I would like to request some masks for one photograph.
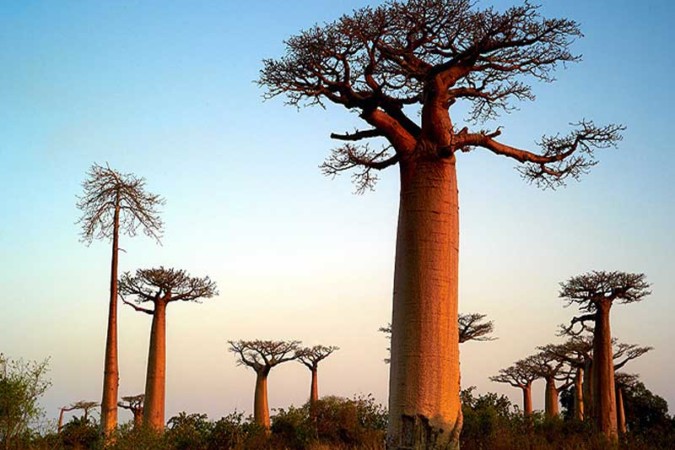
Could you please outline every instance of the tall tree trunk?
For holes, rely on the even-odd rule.
[[[599,431],[612,441],[616,441],[618,437],[616,403],[614,380],[614,373],[613,356],[609,314],[612,303],[604,299],[595,304],[597,309],[595,323],[593,345],[593,374],[592,378],[595,422]]]
[[[143,409],[133,409],[132,412],[133,413],[134,429],[139,429],[142,427],[143,423]]]
[[[441,160],[433,156],[419,156],[412,160],[400,161],[401,185],[394,283],[389,400],[389,421],[387,443],[388,449],[458,449],[462,421],[459,395],[460,385],[457,310],[459,229],[458,212],[458,196],[454,158]]]
[[[57,433],[61,433],[63,426],[63,418],[65,410],[64,408],[60,408],[59,419],[58,417]]]
[[[617,411],[617,420],[618,430],[621,435],[626,434],[627,430],[623,397],[623,390],[621,387],[617,387],[616,391]]]
[[[592,366],[593,366],[591,358],[587,358],[584,362],[583,384],[582,389],[583,394],[584,414],[584,419],[589,420],[594,420],[593,401],[593,371]]]
[[[546,417],[551,418],[558,417],[559,411],[558,390],[555,385],[555,380],[552,376],[546,379],[545,398],[545,413]]]
[[[163,431],[165,422],[165,379],[166,357],[166,309],[167,303],[162,299],[158,299],[154,304],[154,309],[150,341],[144,402],[144,424],[157,431]]]
[[[270,421],[267,390],[267,379],[268,375],[262,370],[260,371],[256,371],[256,380],[254,400],[254,421],[261,426],[264,427],[268,433],[270,429]]]
[[[310,406],[314,404],[318,401],[319,397],[318,392],[318,379],[317,368],[313,368],[311,371],[311,381],[310,402]]]
[[[116,201],[113,222],[112,255],[110,285],[109,311],[108,318],[104,368],[104,377],[101,407],[101,423],[104,435],[109,436],[115,429],[117,425],[117,402],[119,378],[118,361],[117,332],[118,259],[119,249],[119,226],[120,214],[119,195]]]
[[[523,392],[523,409],[525,417],[530,417],[533,411],[532,406],[531,383],[527,384],[522,387],[521,388]]]
[[[576,420],[583,421],[584,417],[584,408],[583,387],[584,371],[582,367],[578,367],[576,373],[574,384],[574,417]]]

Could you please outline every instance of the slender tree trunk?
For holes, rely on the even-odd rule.
[[[61,433],[63,425],[63,420],[64,412],[65,412],[64,408],[61,408],[60,410],[57,428],[57,433]]]
[[[270,421],[267,390],[267,379],[268,375],[263,371],[256,371],[256,381],[254,401],[254,421],[261,426],[264,427],[268,433],[270,429]]]
[[[523,392],[523,409],[525,417],[530,417],[533,411],[532,406],[531,383],[530,383],[521,388]]]
[[[139,429],[142,427],[143,423],[143,409],[132,409],[134,424],[134,429]]]
[[[310,406],[314,404],[319,400],[318,389],[318,376],[317,372],[318,372],[317,368],[313,368],[311,371],[311,381],[310,402]]]
[[[144,404],[144,416],[143,420],[144,424],[157,431],[163,431],[165,422],[165,378],[166,356],[166,309],[167,303],[162,299],[158,299],[154,304],[154,311],[151,332],[147,371]]]
[[[593,364],[593,374],[592,378],[595,421],[599,431],[612,441],[616,441],[618,437],[616,402],[614,380],[614,373],[613,356],[609,315],[612,302],[602,300],[596,303],[597,311],[594,331]]]
[[[118,268],[120,204],[118,196],[115,208],[113,224],[112,252],[109,309],[105,355],[103,391],[101,405],[101,423],[104,435],[109,436],[115,429],[117,425],[117,401],[119,380],[117,334],[117,322]]]
[[[546,379],[545,398],[545,413],[546,417],[551,418],[559,417],[559,410],[558,391],[555,385],[555,380],[552,376]]]
[[[433,156],[417,156],[414,160],[400,161],[401,187],[396,252],[393,307],[387,449],[458,449],[462,421],[459,394],[460,386],[457,308],[459,229],[458,212],[458,194],[454,159],[440,160]]]
[[[589,420],[594,420],[593,401],[593,378],[592,359],[588,357],[584,362],[583,384],[582,389],[583,393],[584,415],[584,419]]]
[[[626,434],[627,430],[623,397],[623,390],[621,387],[617,387],[616,391],[617,411],[617,421],[618,429],[619,433],[623,435]]]
[[[584,408],[583,387],[584,371],[582,367],[578,367],[576,373],[574,384],[574,391],[575,395],[574,400],[574,418],[577,420],[584,421]]]

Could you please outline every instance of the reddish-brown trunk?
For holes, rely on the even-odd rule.
[[[546,378],[545,399],[545,413],[546,417],[551,418],[558,417],[559,413],[558,394],[558,390],[555,385],[555,379],[551,377]]]
[[[533,411],[532,406],[531,383],[529,383],[521,388],[523,392],[523,409],[525,417],[530,417]]]
[[[623,398],[623,390],[621,387],[617,387],[616,391],[617,411],[617,420],[618,430],[622,435],[626,434],[627,430],[625,414]]]
[[[574,400],[574,419],[582,421],[584,418],[584,408],[583,387],[584,371],[582,367],[578,367],[576,373],[574,384],[574,391],[575,395]]]
[[[57,429],[57,433],[60,433],[62,429],[63,425],[63,420],[64,412],[65,412],[64,408],[61,408],[60,411],[58,421]]]
[[[267,373],[263,370],[256,372],[256,380],[254,402],[254,422],[263,427],[269,432],[270,428],[270,422],[267,389]]]
[[[611,440],[615,442],[618,438],[616,403],[614,380],[614,367],[609,314],[611,306],[611,301],[603,300],[596,304],[597,309],[594,332],[593,349],[593,364],[592,369],[594,373],[592,377],[593,387],[594,412],[595,422],[599,431]]]
[[[311,380],[310,401],[310,405],[312,405],[317,402],[319,398],[318,391],[318,379],[317,368],[313,368],[311,371]]]
[[[167,303],[162,299],[158,299],[154,304],[154,309],[150,341],[144,402],[144,414],[143,423],[156,431],[161,431],[164,429],[165,401],[165,378],[166,356],[166,307]]]
[[[584,361],[583,384],[582,388],[584,409],[584,419],[589,420],[594,420],[593,403],[593,380],[592,360],[593,359],[589,358]]]
[[[401,185],[394,284],[390,376],[389,403],[389,421],[387,449],[442,449],[457,448],[461,422],[459,355],[457,308],[459,229],[458,212],[458,196],[454,158],[441,160],[433,155],[434,151],[420,147],[419,152],[429,152],[429,157],[417,155],[414,161],[400,161]]]
[[[117,338],[117,300],[118,290],[117,286],[118,276],[119,232],[120,206],[118,197],[114,212],[113,225],[112,252],[110,286],[109,308],[105,355],[103,389],[101,405],[101,424],[105,436],[109,436],[115,429],[117,425],[117,401],[119,380]]]

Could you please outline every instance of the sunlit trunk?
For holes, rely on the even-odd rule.
[[[458,196],[454,158],[441,160],[431,156],[400,162],[401,186],[396,252],[393,305],[389,400],[390,414],[387,443],[388,449],[458,449],[461,424],[459,354],[457,310],[459,228],[458,213]]]
[[[532,406],[531,383],[530,383],[521,388],[523,392],[523,409],[525,417],[530,417],[533,411]]]
[[[617,387],[616,391],[617,411],[617,420],[618,430],[620,434],[626,434],[627,430],[624,405],[623,398],[623,390],[621,387]]]
[[[546,379],[545,396],[545,413],[546,417],[551,418],[559,417],[559,410],[558,391],[555,385],[555,380],[552,376]]]
[[[316,368],[311,370],[311,382],[310,401],[310,405],[312,405],[317,402],[319,398],[318,391],[318,377],[317,370]]]
[[[109,306],[105,355],[103,389],[101,405],[101,425],[105,436],[109,436],[115,429],[117,425],[117,402],[119,378],[118,364],[117,333],[118,258],[119,250],[119,230],[120,208],[118,197],[114,212],[113,225],[112,249]]]
[[[584,408],[583,387],[584,371],[582,367],[578,367],[576,373],[574,384],[574,419],[582,421],[584,418]]]
[[[254,402],[254,422],[263,427],[269,432],[270,428],[270,421],[267,390],[267,374],[263,371],[256,371],[256,380]]]
[[[594,332],[593,349],[593,375],[592,379],[593,385],[594,415],[598,430],[610,439],[614,441],[618,439],[616,403],[614,380],[614,367],[609,314],[612,302],[606,301],[601,301],[596,304],[597,309]]]
[[[62,408],[60,410],[58,421],[57,429],[57,433],[61,433],[63,425],[63,418],[65,410],[66,409]]]
[[[166,357],[166,303],[162,298],[154,302],[154,309],[150,340],[145,392],[144,403],[144,414],[143,423],[147,426],[157,431],[163,431],[165,422],[165,379]]]
[[[134,429],[139,429],[142,427],[143,423],[143,409],[134,409],[133,411],[132,409],[134,425]]]

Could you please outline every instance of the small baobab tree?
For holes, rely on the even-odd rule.
[[[143,422],[144,400],[144,394],[140,394],[133,396],[123,396],[121,401],[118,402],[118,406],[131,412],[133,416],[133,420],[134,428],[138,429],[142,426]]]
[[[639,379],[638,374],[629,374],[621,372],[615,372],[615,383],[617,407],[617,420],[618,430],[621,435],[626,434],[627,430],[625,411],[624,403],[623,399],[624,395],[624,390],[629,387],[634,386]]]
[[[515,363],[510,367],[500,370],[498,375],[490,377],[490,380],[494,382],[505,383],[521,389],[523,394],[523,413],[526,418],[532,415],[532,398],[531,391],[532,383],[541,376],[532,370],[525,361],[521,360]]]
[[[573,369],[567,366],[564,360],[549,352],[542,351],[534,355],[530,356],[523,360],[523,363],[532,373],[545,380],[546,384],[545,391],[545,415],[550,418],[558,417],[559,413],[559,393],[569,387],[574,382],[573,377]]]
[[[135,236],[139,230],[159,243],[162,235],[162,223],[157,208],[165,202],[162,198],[146,191],[144,179],[129,173],[122,173],[110,168],[94,164],[89,170],[87,178],[82,184],[84,193],[78,199],[77,206],[83,213],[78,222],[82,225],[81,238],[88,245],[95,239],[111,239],[112,245],[109,306],[104,367],[104,376],[101,406],[101,425],[106,436],[117,426],[117,408],[119,377],[117,335],[118,260],[120,234]]]
[[[85,401],[78,401],[66,407],[61,407],[60,410],[57,429],[60,434],[63,427],[63,419],[64,413],[76,410],[82,410],[83,413],[82,420],[86,425],[88,423],[90,411],[95,408],[100,406],[99,402]]]
[[[399,165],[400,189],[393,300],[388,439],[388,448],[449,448],[457,446],[461,427],[459,351],[457,336],[459,217],[456,167],[459,156],[479,148],[519,162],[524,177],[543,187],[556,186],[568,178],[577,178],[594,166],[593,149],[611,146],[620,139],[621,125],[596,126],[592,121],[581,121],[569,135],[543,136],[538,152],[507,145],[501,138],[502,129],[482,130],[480,124],[511,108],[511,100],[534,100],[528,79],[550,82],[557,66],[580,60],[570,50],[571,43],[582,35],[577,24],[572,20],[542,17],[537,6],[527,3],[500,11],[491,8],[483,9],[470,0],[389,0],[378,6],[361,8],[330,23],[313,27],[285,40],[286,54],[278,59],[266,59],[258,82],[267,89],[265,98],[284,95],[291,106],[336,104],[357,113],[368,128],[348,133],[333,133],[331,137],[343,142],[322,165],[323,172],[330,176],[353,170],[358,193],[373,187],[377,171]],[[469,103],[468,127],[461,127],[453,105]]]
[[[315,346],[298,349],[295,354],[297,360],[310,370],[311,374],[310,403],[310,408],[319,400],[318,389],[318,364],[340,348],[333,346],[329,346],[317,345]]]
[[[593,358],[591,380],[592,385],[593,417],[598,430],[611,440],[616,441],[618,437],[614,375],[614,363],[610,322],[610,310],[614,302],[622,303],[631,303],[640,301],[650,293],[644,274],[628,273],[616,271],[594,271],[574,277],[562,283],[559,295],[568,306],[575,303],[583,314],[572,319],[569,330],[579,323],[583,328],[584,322],[591,322],[593,327]]]
[[[282,363],[296,359],[296,353],[300,348],[300,341],[285,341],[255,340],[249,341],[240,340],[236,341],[228,341],[230,351],[236,354],[238,364],[248,366],[256,372],[256,380],[254,398],[254,419],[256,423],[263,427],[269,432],[270,428],[270,421],[267,390],[267,379],[272,368]]]
[[[150,269],[138,269],[133,277],[128,271],[122,276],[119,282],[120,295],[124,303],[132,307],[137,311],[152,315],[152,321],[144,398],[144,411],[143,424],[157,431],[163,430],[165,422],[166,329],[166,308],[170,303],[178,301],[189,301],[196,302],[204,298],[210,298],[218,294],[215,283],[208,276],[201,278],[189,276],[185,271],[162,267]],[[139,305],[152,303],[152,310]],[[127,301],[126,296],[134,297],[134,302]]]

